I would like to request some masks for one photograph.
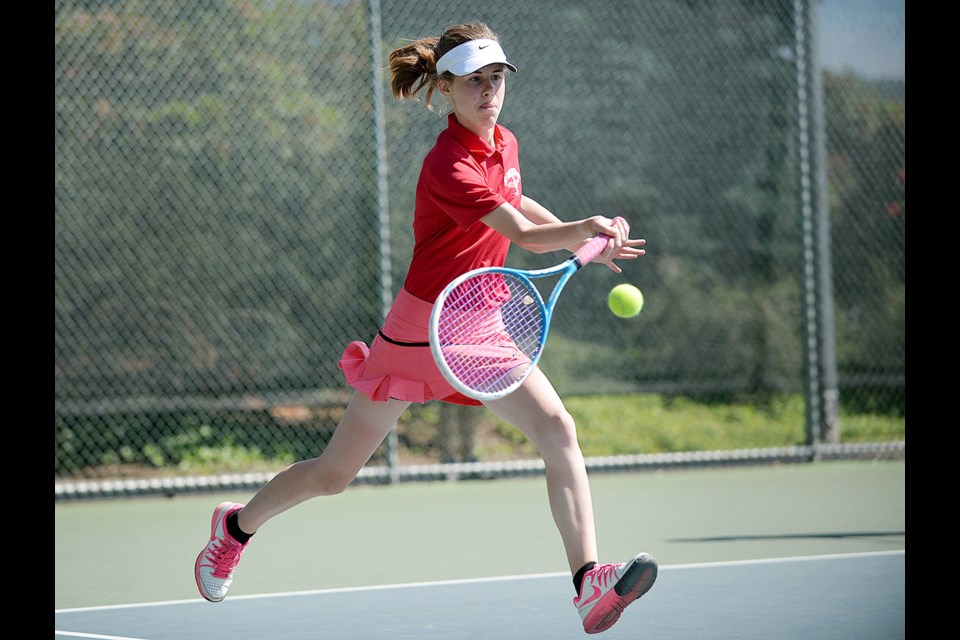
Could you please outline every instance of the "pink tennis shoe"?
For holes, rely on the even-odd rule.
[[[232,583],[234,571],[247,544],[242,544],[235,540],[227,531],[226,520],[229,515],[245,507],[242,503],[223,502],[214,511],[211,524],[211,536],[207,545],[197,558],[195,565],[195,579],[201,595],[208,601],[219,602],[224,599]]]
[[[596,634],[607,630],[615,624],[627,605],[644,595],[653,585],[657,577],[658,567],[656,560],[648,554],[640,553],[628,562],[619,564],[597,564],[585,574],[579,595],[573,601],[582,619],[585,633]]]

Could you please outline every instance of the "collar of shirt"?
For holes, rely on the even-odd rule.
[[[488,144],[477,135],[459,123],[454,113],[448,114],[448,130],[455,141],[469,151],[473,155],[479,157],[489,157],[497,152],[502,152],[504,144],[503,140],[503,136],[499,125],[495,125],[494,134],[494,140],[495,146],[491,148]]]

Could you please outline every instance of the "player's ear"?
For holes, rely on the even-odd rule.
[[[449,96],[451,91],[450,81],[441,77],[438,77],[437,82],[437,88],[440,93],[445,96]]]

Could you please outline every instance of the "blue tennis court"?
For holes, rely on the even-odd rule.
[[[560,640],[586,637],[572,602],[574,591],[545,502],[542,477],[357,487],[336,498],[318,500],[284,515],[260,533],[241,563],[228,599],[214,605],[199,597],[193,575],[194,559],[207,540],[211,509],[223,498],[244,501],[246,494],[87,501],[56,505],[54,628],[58,637],[102,640],[381,639],[430,639]],[[737,639],[889,639],[905,637],[905,463],[864,461],[654,472],[595,474],[592,478],[602,558],[615,561],[645,550],[660,560],[659,578],[651,591],[629,608],[604,638]]]
[[[183,640],[191,637],[212,640],[259,640],[276,637],[296,640],[312,638],[417,640],[429,637],[448,640],[572,639],[585,637],[570,601],[572,594],[569,576],[565,573],[381,586],[233,597],[217,604],[194,600],[56,611],[56,637],[110,640]],[[905,551],[882,552],[681,565],[662,567],[654,589],[626,610],[618,625],[601,635],[606,638],[683,639],[820,640],[834,638],[874,640],[899,639],[905,636]]]

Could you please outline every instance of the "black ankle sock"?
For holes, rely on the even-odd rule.
[[[576,573],[573,578],[573,583],[578,597],[581,592],[582,582],[586,573],[598,563],[591,561],[581,567]]]
[[[236,540],[242,544],[246,544],[252,536],[254,534],[248,534],[241,529],[238,523],[239,510],[227,516],[226,523],[227,532]]]

